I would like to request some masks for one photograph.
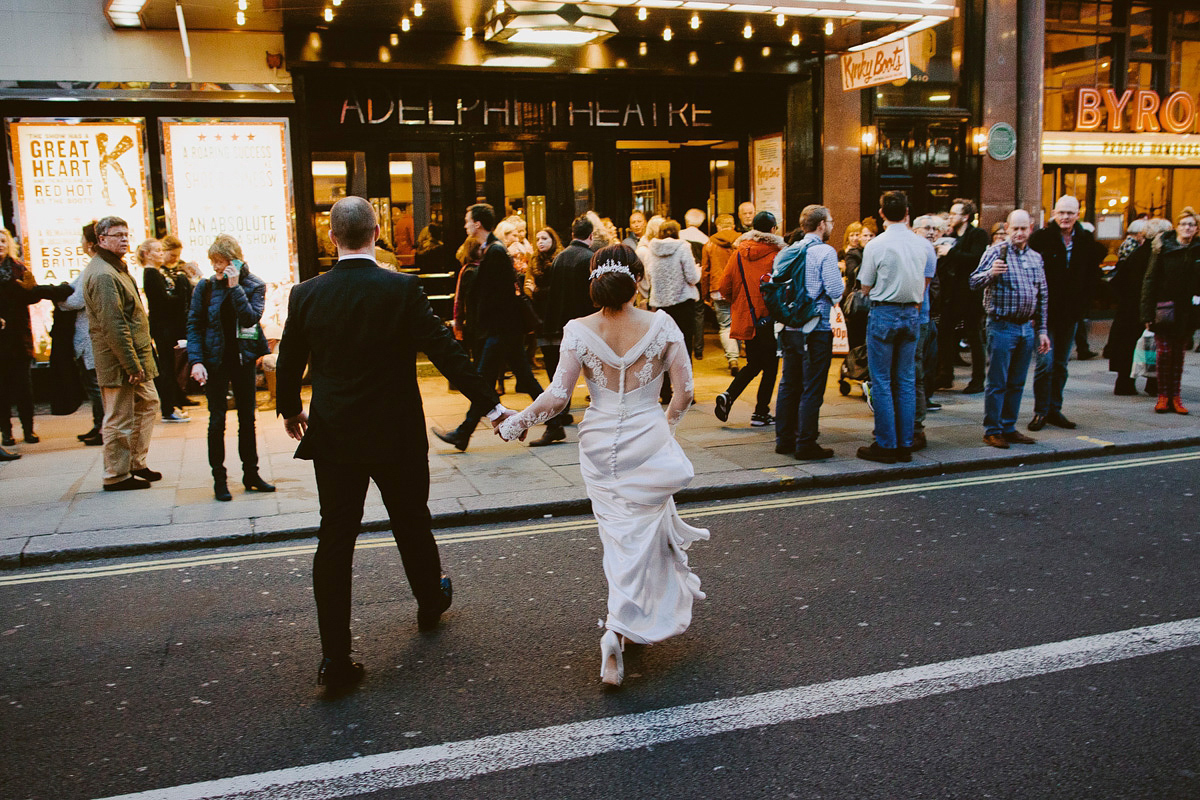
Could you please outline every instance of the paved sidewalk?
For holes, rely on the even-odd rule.
[[[38,416],[39,445],[17,445],[23,458],[0,466],[0,569],[105,556],[312,536],[320,522],[312,464],[292,458],[294,445],[273,413],[257,414],[261,472],[279,488],[273,495],[243,493],[235,441],[236,415],[229,413],[227,456],[233,502],[214,501],[206,453],[206,411],[196,406],[190,424],[158,424],[148,464],[165,475],[150,491],[111,493],[101,491],[101,448],[82,447],[74,437],[91,426],[86,407],[70,417]],[[871,441],[872,418],[856,385],[849,397],[840,396],[835,375],[841,359],[835,358],[821,419],[822,443],[836,450],[833,460],[802,463],[774,452],[773,429],[748,426],[757,380],[735,405],[728,424],[713,416],[713,399],[730,381],[721,356],[710,341],[707,358],[696,366],[696,405],[679,426],[678,437],[695,466],[696,479],[679,497],[686,500],[767,492],[794,487],[841,485],[1115,453],[1200,444],[1200,355],[1188,353],[1184,376],[1184,399],[1196,408],[1196,415],[1154,414],[1152,397],[1114,397],[1106,360],[1072,361],[1063,411],[1080,425],[1073,432],[1049,427],[1034,435],[1039,444],[1000,450],[982,445],[983,396],[950,391],[935,396],[945,407],[926,418],[929,446],[909,464],[881,465],[856,459],[856,448]],[[464,454],[430,437],[431,505],[436,527],[584,512],[589,509],[579,469],[575,427],[568,428],[568,442],[540,448],[504,443],[481,426]],[[468,404],[439,377],[421,378],[428,424],[456,426]],[[386,527],[386,514],[372,486],[363,526],[376,530]],[[1032,414],[1031,378],[1022,410],[1021,430]],[[581,418],[586,391],[581,384],[574,396],[575,417]],[[505,403],[522,409],[529,398],[509,393]],[[1095,325],[1092,346],[1098,350],[1107,332]],[[959,367],[957,388],[963,387],[969,369]],[[369,436],[371,420],[363,420],[363,436]]]

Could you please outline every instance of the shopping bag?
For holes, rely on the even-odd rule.
[[[1151,378],[1156,377],[1156,348],[1155,335],[1150,331],[1145,331],[1135,346],[1130,378],[1144,377]]]

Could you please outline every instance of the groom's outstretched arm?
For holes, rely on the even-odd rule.
[[[417,285],[408,294],[404,317],[409,333],[418,348],[424,352],[439,371],[472,401],[472,408],[483,417],[499,404],[499,398],[494,389],[486,384],[480,376],[463,349],[443,322],[433,311],[423,291]]]

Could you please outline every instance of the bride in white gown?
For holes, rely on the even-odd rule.
[[[693,467],[674,437],[674,429],[692,402],[693,382],[689,350],[678,327],[666,313],[641,311],[632,306],[637,280],[630,265],[637,263],[634,252],[622,244],[602,248],[593,258],[590,294],[600,312],[568,322],[563,331],[560,361],[552,383],[527,409],[503,422],[496,432],[507,441],[522,437],[529,427],[543,423],[567,407],[582,370],[592,399],[579,427],[580,467],[603,543],[603,565],[609,588],[606,631],[601,641],[603,682],[619,686],[623,678],[623,640],[647,645],[684,632],[691,623],[693,599],[704,599],[699,578],[690,571],[685,550],[696,540],[709,538],[709,531],[686,524],[679,516],[672,496],[694,478]],[[668,370],[675,391],[665,415],[659,403],[660,385]]]

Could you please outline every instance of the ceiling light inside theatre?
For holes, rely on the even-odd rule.
[[[399,43],[399,38],[396,33],[392,33],[389,38],[389,41],[392,46],[397,46]]]
[[[618,33],[618,29],[610,18],[617,12],[617,7],[588,4],[582,7],[574,4],[557,5],[533,0],[513,0],[504,4],[504,12],[489,12],[487,22],[488,40],[517,44],[575,46],[600,42]]]

